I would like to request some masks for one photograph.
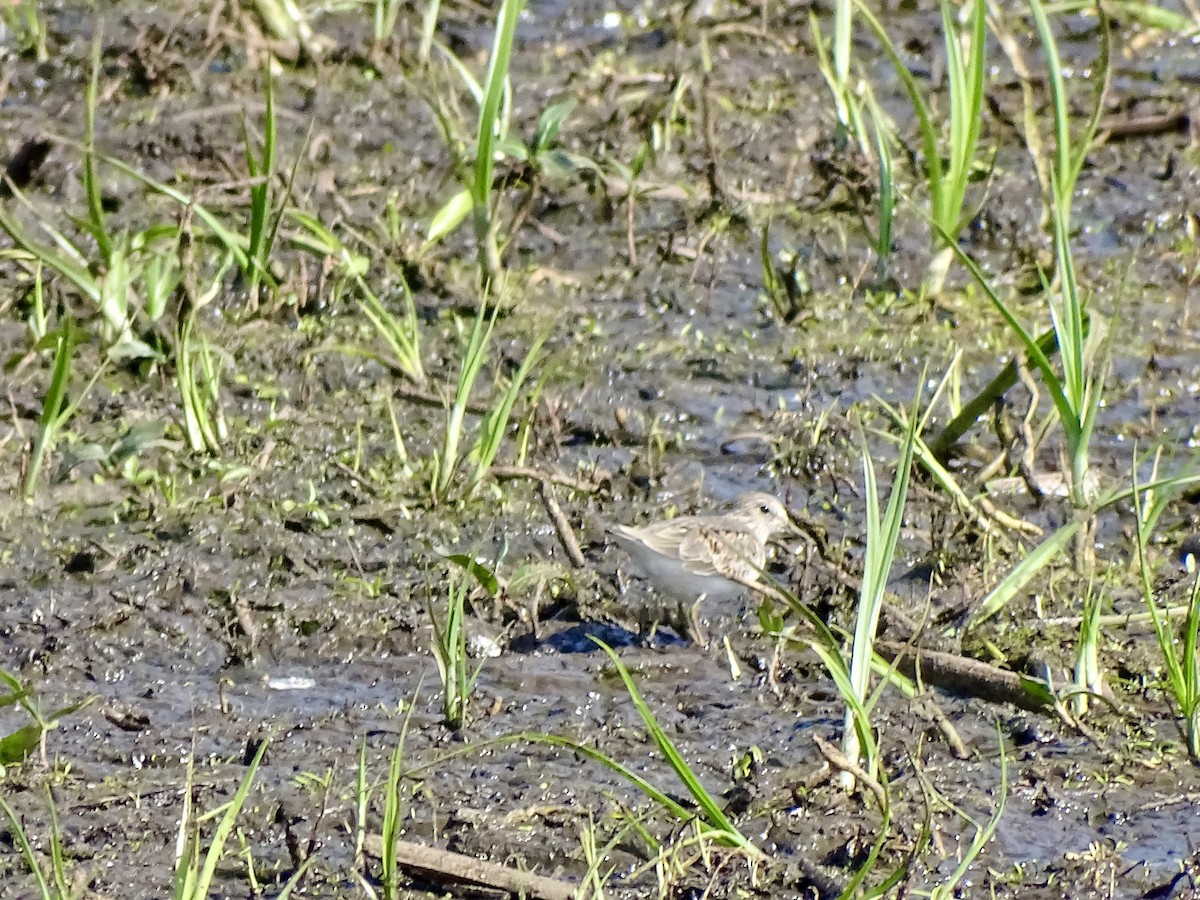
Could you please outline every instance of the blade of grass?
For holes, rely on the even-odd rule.
[[[91,70],[85,94],[85,144],[83,180],[89,215],[88,231],[96,241],[102,259],[107,264],[113,253],[112,241],[106,227],[106,221],[96,164],[95,135],[95,116],[98,100],[98,87],[103,28],[99,26],[93,40],[91,59]]]
[[[0,809],[9,821],[11,836],[13,840],[17,845],[35,882],[39,896],[45,900],[56,900],[46,879],[31,842],[22,822],[8,802],[0,795]]]
[[[489,311],[482,297],[461,363],[459,378],[453,402],[448,412],[442,447],[436,458],[433,486],[434,501],[441,502],[447,498],[452,478],[459,465],[466,417],[471,392],[483,366],[499,308],[498,304]]]
[[[874,466],[865,444],[862,450],[866,503],[867,546],[849,669],[851,690],[860,707],[865,706],[868,694],[877,628],[902,523],[917,434],[919,417],[914,406],[898,459],[894,483],[886,510],[881,519]],[[859,721],[856,706],[848,705],[845,718],[842,752],[852,761],[859,762],[861,749],[860,732],[866,730]],[[865,759],[864,769],[874,777],[879,766],[876,758]],[[847,788],[853,785],[853,777],[844,772],[841,781]]]
[[[543,334],[536,339],[526,355],[521,365],[482,424],[472,454],[477,461],[468,488],[469,492],[474,492],[487,476],[498,453],[510,420],[512,409],[519,394],[534,367],[540,360],[539,352],[548,335]]]
[[[236,825],[236,821],[247,798],[252,784],[265,755],[269,741],[264,739],[260,742],[256,752],[232,799],[226,805],[225,810],[212,837],[209,847],[205,854],[203,866],[190,897],[198,900],[209,897],[212,882],[226,844]]]
[[[754,853],[758,853],[752,842],[741,833],[727,816],[721,806],[702,784],[658,722],[653,712],[640,694],[630,674],[614,650],[596,637],[589,635],[589,639],[599,646],[611,660],[656,747],[682,782],[703,812],[705,822],[728,843]]]
[[[1049,564],[1066,546],[1079,529],[1079,521],[1071,521],[1056,529],[1031,551],[1022,556],[1017,565],[986,595],[970,618],[967,627],[972,628],[996,614],[1014,598],[1021,593],[1037,574],[1046,568]]]
[[[480,273],[485,285],[491,284],[500,273],[500,257],[497,241],[495,216],[492,207],[492,187],[495,145],[499,135],[501,103],[506,91],[508,72],[517,22],[524,7],[524,0],[501,0],[495,27],[493,43],[483,87],[484,93],[479,115],[474,176],[471,185],[476,236],[478,243]]]

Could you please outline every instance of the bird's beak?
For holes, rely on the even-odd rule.
[[[780,523],[773,531],[769,539],[769,543],[782,545],[787,541],[800,536],[801,532],[790,518],[784,523]]]

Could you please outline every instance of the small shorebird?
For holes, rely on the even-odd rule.
[[[742,496],[731,511],[726,514],[687,516],[638,527],[614,525],[607,529],[617,543],[633,560],[638,569],[659,593],[679,603],[681,613],[687,603],[685,628],[696,643],[707,644],[706,636],[697,618],[698,607],[703,600],[730,601],[740,596],[750,584],[756,583],[766,561],[767,543],[779,535],[798,532],[782,503],[770,494],[755,492]]]

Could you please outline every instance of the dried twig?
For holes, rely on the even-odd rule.
[[[486,887],[541,900],[572,900],[576,895],[576,886],[571,883],[477,859],[473,857],[421,844],[401,840],[397,842],[394,851],[399,865],[435,880]],[[378,858],[385,850],[381,836],[372,835],[367,837],[365,845],[367,851]]]
[[[563,547],[572,566],[578,569],[586,568],[587,564],[573,529],[553,493],[553,488],[548,482],[543,480],[538,483],[538,494],[550,518],[560,542]]]
[[[546,472],[526,466],[508,465],[499,465],[491,467],[490,474],[497,479],[525,479],[537,481],[547,484],[563,486],[583,493],[594,494],[601,490],[602,485],[597,482],[574,477],[560,472]]]
[[[881,809],[887,809],[887,799],[886,792],[880,783],[856,762],[847,757],[831,744],[817,735],[813,735],[813,740],[821,753],[832,766],[851,775],[870,791]]]

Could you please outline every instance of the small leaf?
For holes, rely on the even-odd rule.
[[[1021,675],[1019,679],[1020,686],[1025,694],[1041,705],[1049,708],[1053,708],[1056,699],[1053,693],[1047,685],[1039,680],[1027,676]]]
[[[431,220],[427,231],[426,244],[435,243],[454,231],[463,221],[473,208],[473,202],[471,194],[467,189],[462,189],[437,211]]]
[[[495,597],[499,594],[501,587],[498,577],[491,569],[470,555],[464,554],[444,554],[445,558],[470,573],[491,597]]]
[[[32,723],[0,739],[0,765],[7,766],[21,763],[37,748],[43,732],[42,727],[36,723]]]
[[[533,144],[533,152],[537,154],[547,149],[555,139],[565,118],[572,112],[577,103],[572,99],[568,99],[547,107],[540,115],[536,128]]]

